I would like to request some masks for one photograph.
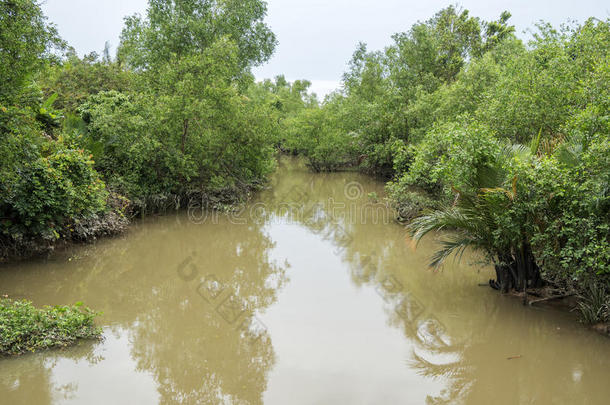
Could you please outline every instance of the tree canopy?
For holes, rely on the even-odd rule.
[[[276,45],[276,37],[264,21],[267,10],[266,3],[260,0],[150,0],[146,16],[135,15],[127,18],[121,37],[121,44],[119,52],[119,59],[135,69],[153,69],[165,63],[171,63],[191,54],[205,51],[219,41],[228,40],[236,44],[239,71],[245,71],[266,61],[271,57]]]

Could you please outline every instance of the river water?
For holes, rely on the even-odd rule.
[[[403,227],[392,222],[392,214],[382,203],[383,183],[356,173],[313,174],[294,159],[283,159],[269,189],[261,193],[238,214],[213,214],[194,204],[189,211],[139,221],[124,236],[74,248],[49,258],[0,268],[0,294],[29,299],[39,306],[81,302],[103,313],[97,322],[104,328],[104,341],[80,343],[77,347],[0,360],[0,404],[422,404],[427,403],[502,404],[608,404],[610,400],[610,340],[588,330],[575,321],[575,315],[550,308],[530,308],[479,285],[491,279],[490,269],[479,264],[474,256],[465,254],[460,263],[450,261],[441,271],[433,272],[426,265],[435,245],[435,236],[414,247]]]

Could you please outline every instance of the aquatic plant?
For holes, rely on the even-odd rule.
[[[73,345],[80,339],[98,339],[101,335],[101,329],[95,325],[94,320],[98,314],[78,303],[73,306],[61,306],[37,308],[29,301],[15,301],[4,297],[0,302],[0,356],[16,355],[48,349]]]

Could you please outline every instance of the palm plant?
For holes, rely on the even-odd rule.
[[[447,208],[430,212],[414,220],[409,226],[412,237],[418,242],[430,232],[447,230],[451,231],[440,243],[440,247],[432,257],[431,267],[439,267],[450,256],[455,253],[458,260],[468,248],[484,253],[487,259],[495,265],[497,280],[490,280],[490,285],[505,292],[514,289],[524,290],[528,287],[541,287],[540,270],[533,256],[529,234],[524,224],[532,223],[531,213],[512,209],[518,196],[518,180],[516,176],[511,179],[504,163],[517,158],[523,159],[534,156],[540,143],[538,138],[533,141],[530,148],[514,145],[502,149],[499,155],[489,164],[476,168],[476,174],[466,189],[462,190],[452,187],[455,197],[453,205]]]

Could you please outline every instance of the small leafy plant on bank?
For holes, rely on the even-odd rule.
[[[581,314],[583,322],[591,324],[599,323],[610,322],[610,296],[601,285],[591,285],[586,293],[580,296],[580,301],[578,305],[578,309]]]
[[[3,297],[0,301],[0,356],[20,355],[25,353],[54,348],[66,347],[74,344],[80,339],[99,339],[101,335],[101,329],[95,325],[94,320],[97,314],[90,309],[82,306],[82,303],[78,303],[73,306],[61,306],[37,308],[29,301],[16,301]]]

